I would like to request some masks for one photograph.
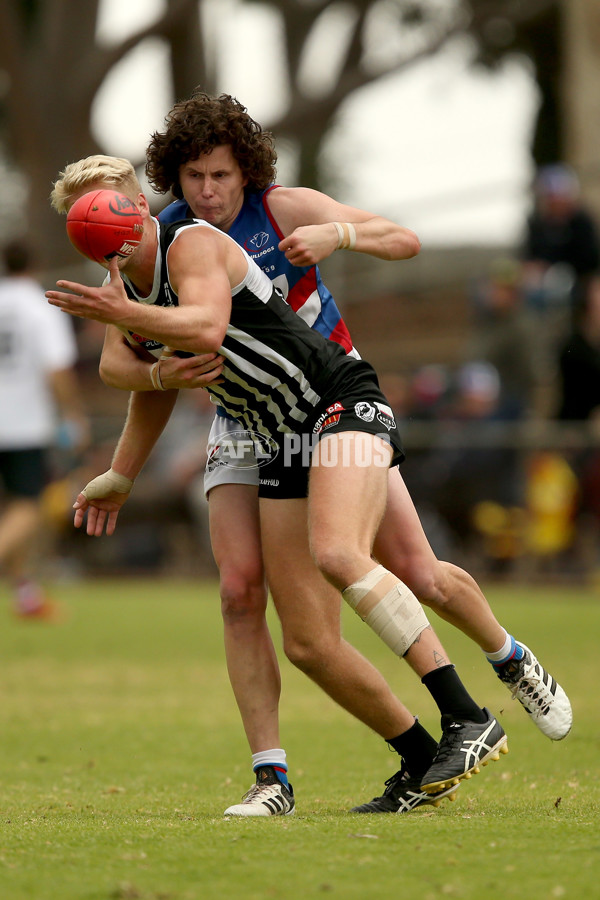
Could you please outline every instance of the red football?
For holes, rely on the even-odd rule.
[[[129,198],[115,190],[102,189],[86,193],[77,200],[68,212],[66,225],[69,238],[76,249],[85,256],[102,264],[116,255],[125,258],[131,255],[140,242],[143,232],[143,223],[141,215],[137,207]]]

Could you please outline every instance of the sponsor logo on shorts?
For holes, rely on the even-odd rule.
[[[263,486],[278,487],[280,482],[279,483],[279,479],[267,479],[259,478],[259,485]]]
[[[206,467],[208,472],[213,472],[217,467],[244,468],[248,469],[259,468],[266,465],[275,459],[279,451],[278,445],[270,436],[255,432],[244,430],[232,431],[222,437],[219,441],[210,451]]]
[[[345,408],[341,403],[336,402],[325,409],[325,412],[318,418],[313,428],[313,434],[319,434],[327,428],[339,423],[341,413]]]
[[[396,426],[395,418],[392,409],[387,405],[376,402],[377,412],[377,420],[389,431]]]
[[[376,408],[370,403],[362,401],[356,404],[354,409],[357,417],[367,422],[371,422],[374,420],[376,412]]]
[[[335,414],[327,417],[319,426],[315,428],[315,433],[320,433],[338,423],[340,419],[340,414]]]

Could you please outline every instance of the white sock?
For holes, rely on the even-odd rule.
[[[490,662],[495,663],[500,662],[508,658],[514,650],[514,638],[504,630],[505,632],[505,640],[502,646],[496,652],[485,652],[486,657]]]
[[[253,770],[255,771],[262,766],[272,766],[281,782],[287,786],[287,769],[288,769],[285,750],[281,748],[274,748],[252,754],[252,758]]]

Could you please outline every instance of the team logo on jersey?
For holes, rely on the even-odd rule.
[[[389,406],[376,402],[377,412],[377,420],[389,431],[396,426],[395,418],[392,410]]]
[[[376,412],[376,408],[371,404],[367,402],[360,402],[355,405],[355,412],[356,416],[366,422],[371,422],[374,420]]]
[[[255,234],[244,243],[244,248],[247,252],[252,253],[262,249],[269,240],[269,234],[263,231]]]
[[[263,467],[275,459],[279,451],[279,446],[270,436],[251,431],[241,430],[230,432],[222,437],[216,445],[210,451],[206,466],[208,473],[220,467],[251,469]]]

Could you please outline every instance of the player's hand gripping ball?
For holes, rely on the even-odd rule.
[[[143,221],[137,206],[126,196],[114,190],[101,189],[86,193],[77,200],[68,212],[66,226],[70,241],[81,254],[101,264],[107,262],[116,255],[122,258],[128,258],[139,244],[143,233]]]

